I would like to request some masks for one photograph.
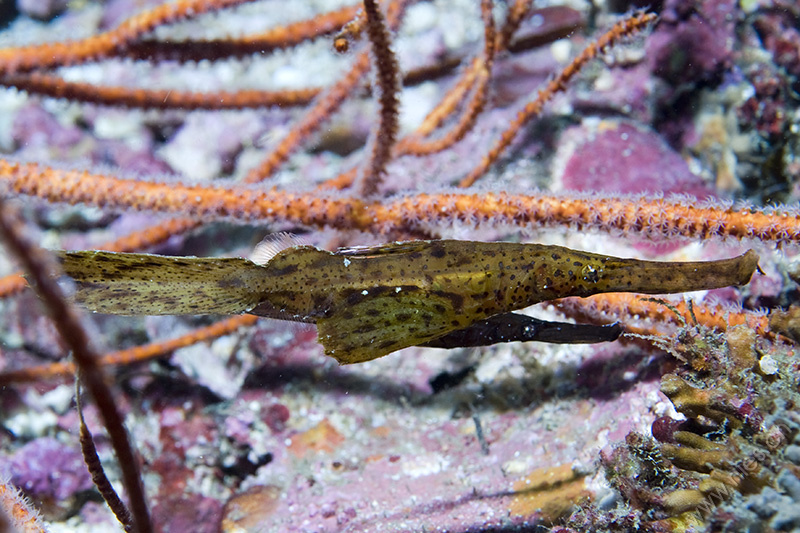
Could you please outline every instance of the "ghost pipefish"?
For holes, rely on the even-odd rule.
[[[747,284],[758,265],[758,255],[751,250],[735,258],[704,262],[660,262],[618,258],[549,245],[445,240],[399,242],[370,247],[338,249],[335,253],[310,246],[294,246],[277,252],[262,265],[244,258],[196,258],[96,251],[58,252],[64,272],[76,281],[76,302],[94,312],[129,315],[228,314],[247,313],[278,319],[315,323],[326,354],[345,364],[368,361],[409,346],[424,345],[446,347],[480,344],[481,331],[496,332],[507,326],[516,330],[504,338],[502,334],[490,342],[513,340],[542,340],[550,342],[585,342],[611,340],[619,334],[619,328],[571,325],[522,319],[510,312],[547,300],[608,292],[673,293]]]

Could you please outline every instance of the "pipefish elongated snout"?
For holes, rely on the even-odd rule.
[[[332,252],[309,246],[294,246],[278,252],[261,265],[247,259],[178,257],[96,251],[58,252],[64,272],[76,281],[75,301],[94,312],[131,315],[227,314],[248,313],[278,319],[315,323],[325,352],[343,364],[367,361],[409,346],[426,345],[445,347],[480,344],[480,333],[514,322],[522,333],[497,340],[544,340],[551,342],[581,342],[613,340],[620,328],[603,330],[593,326],[554,328],[541,321],[504,320],[504,315],[543,301],[608,292],[673,293],[747,284],[758,265],[758,255],[751,250],[735,258],[703,262],[661,262],[619,258],[548,245],[447,240],[401,242]]]

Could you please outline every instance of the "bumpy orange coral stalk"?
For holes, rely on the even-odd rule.
[[[622,39],[642,29],[657,18],[656,14],[648,13],[640,13],[617,23],[596,41],[591,43],[555,78],[539,91],[537,97],[523,108],[512,123],[501,135],[499,139],[482,159],[481,163],[460,182],[460,187],[469,187],[491,167],[512,142],[524,125],[540,114],[543,107],[554,95],[564,90],[568,82],[590,61],[605,49]]]
[[[774,338],[774,334],[769,329],[768,317],[762,314],[729,308],[721,305],[713,306],[694,304],[692,308],[694,319],[685,301],[669,303],[682,317],[683,323],[672,309],[651,299],[623,293],[610,293],[591,297],[584,299],[569,298],[553,302],[555,306],[569,316],[595,322],[605,322],[604,317],[612,316],[616,319],[627,317],[638,317],[664,323],[679,325],[687,324],[692,325],[695,317],[699,325],[724,332],[730,327],[744,324],[751,328],[761,337]],[[637,333],[656,335],[660,333],[654,329],[639,329]]]
[[[659,238],[686,237],[696,239],[723,238],[752,239],[779,244],[800,244],[800,214],[794,209],[779,207],[764,210],[684,203],[680,201],[642,197],[577,197],[546,195],[517,195],[505,193],[421,194],[412,195],[385,202],[365,202],[359,199],[280,191],[263,191],[240,187],[232,188],[205,187],[121,179],[87,172],[58,170],[31,163],[18,163],[0,160],[0,189],[12,194],[35,196],[57,203],[84,203],[101,207],[182,214],[207,220],[228,218],[243,221],[285,221],[315,227],[330,227],[378,232],[418,230],[421,223],[476,223],[487,222],[525,227],[534,226],[568,226]]]
[[[53,202],[84,203],[104,207],[188,214],[205,219],[233,218],[241,221],[282,220],[312,226],[326,226],[374,231],[412,230],[423,220],[429,223],[454,221],[465,222],[492,221],[520,226],[537,225],[564,225],[661,237],[683,236],[703,239],[714,237],[750,238],[779,243],[800,243],[800,215],[775,209],[775,213],[717,207],[703,207],[664,200],[641,198],[580,198],[514,195],[503,193],[471,194],[419,194],[395,200],[385,204],[364,202],[358,199],[325,197],[277,191],[268,192],[242,188],[221,188],[125,180],[86,172],[57,170],[37,165],[0,161],[0,184],[13,193],[37,196]]]
[[[45,533],[46,531],[36,511],[35,512],[18,489],[3,479],[0,479],[0,531],[5,531],[29,533]]]
[[[252,0],[179,0],[174,2],[161,5],[126,20],[113,30],[79,40],[20,47],[0,49],[0,74],[18,73],[38,69],[77,64],[109,56],[122,49],[125,45],[157,27],[196,16],[201,14],[242,4]]]
[[[360,5],[354,5],[323,13],[309,19],[271,28],[263,32],[225,39],[191,40],[176,42],[145,39],[131,43],[120,54],[127,57],[137,59],[189,61],[198,61],[204,59],[214,60],[223,58],[238,57],[253,54],[264,54],[280,49],[292,47],[338,30],[359,13]]]
[[[252,315],[238,315],[218,321],[208,326],[199,328],[173,339],[155,342],[109,353],[99,358],[100,365],[104,367],[119,365],[127,365],[141,362],[160,357],[181,348],[217,338],[235,331],[240,328],[254,325],[258,318]],[[29,382],[59,378],[70,378],[74,376],[75,368],[73,363],[68,361],[54,363],[0,373],[0,384]]]
[[[215,110],[272,107],[292,107],[306,105],[322,91],[317,88],[308,88],[272,91],[249,89],[244,89],[233,92],[225,91],[202,93],[169,89],[156,89],[110,86],[99,86],[91,83],[73,82],[65,80],[59,76],[35,72],[35,73],[0,76],[0,85],[16,88],[31,93],[78,102],[86,102],[102,105],[135,108],[192,110],[200,109]]]

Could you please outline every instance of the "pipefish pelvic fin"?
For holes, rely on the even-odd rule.
[[[248,313],[278,319],[315,323],[326,354],[345,364],[368,361],[412,345],[448,347],[480,344],[481,332],[505,327],[517,329],[492,341],[543,340],[550,342],[584,342],[614,340],[620,328],[558,324],[529,319],[524,322],[510,312],[547,300],[608,292],[673,293],[747,284],[758,265],[758,255],[751,250],[735,258],[703,262],[661,262],[619,258],[548,245],[448,240],[398,242],[370,247],[328,251],[309,246],[294,246],[278,252],[263,265],[241,258],[203,258],[95,251],[57,252],[65,273],[76,281],[75,301],[94,312],[131,315],[227,314]]]

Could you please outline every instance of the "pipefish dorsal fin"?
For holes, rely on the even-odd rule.
[[[74,298],[77,303],[93,312],[123,315],[236,314],[246,312],[258,303],[258,291],[253,290],[253,281],[260,272],[261,267],[244,258],[208,258],[163,256],[139,253],[119,253],[100,251],[80,251],[76,252],[56,252],[64,273],[75,280],[76,288]]]
[[[327,355],[335,358],[341,364],[358,363],[378,358],[400,349],[425,343],[462,326],[458,322],[451,301],[445,296],[414,287],[381,287],[343,295],[344,302],[338,302],[337,308],[327,317],[317,319],[318,337]]]
[[[265,236],[255,247],[249,258],[253,262],[259,265],[265,265],[277,255],[284,250],[295,247],[302,246],[306,244],[300,237],[288,232],[279,232]]]
[[[359,257],[364,256],[373,256],[395,254],[418,252],[424,251],[430,247],[432,241],[424,240],[412,241],[397,242],[368,246],[359,246],[339,248],[334,252],[336,255],[355,256]]]

